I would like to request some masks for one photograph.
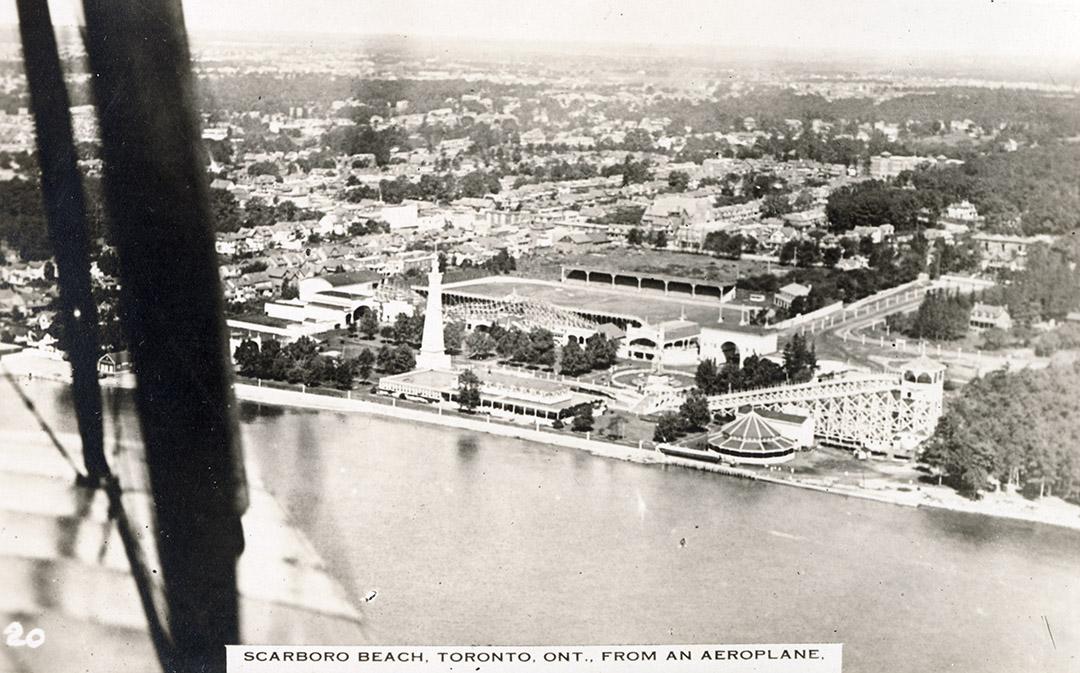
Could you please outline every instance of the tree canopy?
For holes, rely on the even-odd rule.
[[[1032,495],[1054,494],[1074,502],[1080,500],[1080,423],[1080,396],[1076,396],[1076,383],[1080,374],[1079,360],[1069,365],[1053,365],[1043,370],[999,371],[974,380],[965,387],[959,397],[951,401],[921,457],[923,462],[942,471],[946,479],[959,490],[973,494],[988,487],[988,479],[993,476],[1001,482],[1014,484]]]

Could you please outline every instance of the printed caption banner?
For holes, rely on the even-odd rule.
[[[840,673],[842,665],[842,644],[738,644],[729,645],[499,647],[478,647],[264,646],[228,645],[227,673],[354,673],[362,671],[386,673],[652,673],[659,671],[678,673]]]

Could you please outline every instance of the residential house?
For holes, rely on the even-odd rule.
[[[812,287],[796,283],[790,283],[780,288],[773,299],[775,305],[785,309],[790,308],[795,299],[808,296]]]
[[[131,370],[132,364],[129,352],[127,350],[107,353],[99,358],[97,362],[97,369],[100,375],[114,375]]]
[[[996,328],[1004,330],[1010,330],[1013,324],[1011,317],[1006,307],[976,302],[972,308],[969,317],[969,326],[976,331],[981,331],[985,329]]]

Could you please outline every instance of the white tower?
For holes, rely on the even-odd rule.
[[[901,411],[900,422],[908,421],[907,429],[916,434],[926,437],[932,435],[943,410],[943,387],[946,371],[944,365],[925,356],[921,356],[901,366],[903,373],[901,385]]]
[[[439,270],[438,256],[432,260],[432,268],[428,275],[428,292],[422,339],[421,349],[416,361],[416,369],[440,369],[445,370],[451,368],[451,357],[445,352],[444,341],[444,329],[442,312],[441,289],[442,274]]]

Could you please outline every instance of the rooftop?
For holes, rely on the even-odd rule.
[[[924,355],[922,355],[912,360],[907,362],[902,365],[902,370],[928,371],[929,372],[944,371],[947,366]]]
[[[768,421],[776,421],[795,424],[802,424],[807,418],[807,416],[798,414],[775,411],[766,408],[747,406],[739,409],[740,413],[747,413],[752,409],[760,416]]]
[[[352,272],[338,273],[321,276],[320,279],[324,280],[334,287],[340,287],[357,284],[381,281],[382,277],[379,273],[371,271],[362,270]]]
[[[273,327],[284,328],[294,324],[290,321],[278,318],[271,317],[263,313],[257,312],[252,312],[230,317],[229,321],[243,322]]]
[[[709,438],[709,443],[718,448],[740,453],[766,453],[791,450],[795,445],[794,440],[784,437],[763,418],[755,408],[722,427],[720,431]]]

